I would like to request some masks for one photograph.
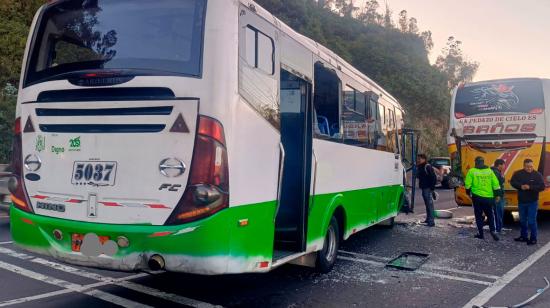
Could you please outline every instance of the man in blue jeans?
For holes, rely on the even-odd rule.
[[[426,219],[425,224],[429,227],[435,227],[435,219],[433,197],[437,180],[435,172],[432,166],[427,163],[427,156],[424,154],[419,154],[417,157],[417,175],[419,182],[419,187],[422,191],[422,195],[424,202],[426,206]]]
[[[494,163],[493,167],[491,168],[498,180],[500,185],[500,189],[496,192],[495,199],[495,207],[494,207],[496,227],[496,231],[499,235],[502,233],[504,212],[505,201],[504,196],[504,189],[505,179],[503,175],[504,173],[505,161],[501,159],[497,159]]]
[[[534,169],[534,165],[532,159],[525,159],[523,169],[515,172],[510,182],[513,187],[518,190],[518,204],[521,228],[521,236],[514,240],[518,242],[525,242],[529,245],[537,245],[537,218],[539,194],[545,189],[544,179],[542,175]],[[528,236],[528,229],[530,229],[531,234],[530,239]]]

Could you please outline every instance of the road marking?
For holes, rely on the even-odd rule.
[[[0,215],[0,218],[8,218],[11,216],[5,215]]]
[[[37,295],[31,296],[0,302],[0,307],[9,306],[28,302],[47,298],[67,294],[75,292],[69,289],[63,289],[56,291],[50,292]],[[111,283],[101,282],[92,284],[83,286],[82,291],[107,285]],[[140,278],[146,276],[143,273],[138,274],[117,279],[117,281],[122,281]]]
[[[490,286],[484,290],[475,297],[471,299],[468,303],[463,306],[465,308],[470,308],[474,306],[481,306],[485,304],[506,286],[550,251],[550,242],[532,254],[528,257],[522,262],[513,268]]]
[[[66,265],[35,257],[24,253],[20,253],[11,249],[0,247],[0,253],[13,257],[25,260],[29,260],[34,263],[49,267],[53,269],[73,274],[79,276],[103,282],[107,284],[112,284],[155,297],[174,302],[179,304],[196,307],[216,307],[210,304],[163,291],[142,285],[126,280],[117,282],[115,278],[109,277],[79,269]],[[143,277],[151,275],[149,274],[143,273]]]
[[[181,296],[176,294],[169,293],[129,281],[115,282],[113,278],[107,277],[101,275],[54,262],[39,258],[35,258],[30,261],[32,262],[53,268],[62,271],[95,280],[112,283],[112,284],[155,297],[174,302],[179,304],[196,307],[214,307],[213,305]]]
[[[5,242],[0,242],[0,245],[6,245],[11,244],[14,242],[12,241],[7,241]]]
[[[423,275],[452,280],[477,284],[489,286],[492,284],[489,282],[477,280],[467,278],[441,274],[419,270],[413,272]],[[384,267],[385,263],[374,261],[367,260],[363,259],[350,258],[348,257],[338,256],[338,259],[361,263],[368,264],[380,267]]]
[[[465,275],[472,276],[494,280],[501,278],[502,277],[498,276],[473,272],[454,269],[446,267],[442,267],[428,264],[423,265],[423,267],[428,269],[447,272]],[[386,263],[392,259],[390,258],[382,257],[368,254],[364,254],[339,250],[339,252],[355,256],[361,258],[365,258],[370,259],[381,262]]]
[[[125,307],[140,307],[147,308],[152,306],[144,305],[134,301],[98,290],[83,291],[84,286],[48,276],[32,271],[7,263],[0,261],[0,268],[26,277],[62,288],[81,293],[118,305]]]

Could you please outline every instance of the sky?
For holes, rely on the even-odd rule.
[[[420,31],[432,30],[435,46],[430,56],[433,64],[450,35],[463,42],[463,50],[470,60],[474,60],[480,63],[480,67],[474,81],[515,77],[535,77],[550,78],[550,0],[378,0],[382,7],[386,1],[394,13],[394,20],[397,20],[399,12],[404,9],[408,11],[408,16],[417,18]]]

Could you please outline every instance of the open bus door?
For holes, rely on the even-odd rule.
[[[405,191],[405,205],[402,210],[407,213],[414,211],[416,190],[417,168],[417,159],[420,135],[419,131],[407,128],[403,128],[401,131],[402,144],[401,153],[403,163],[405,167],[405,173],[403,176]],[[410,189],[410,194],[408,193]]]
[[[281,154],[279,188],[278,207],[275,220],[275,248],[274,259],[279,259],[294,254],[306,251],[307,231],[307,220],[308,216],[311,180],[312,148],[312,85],[307,81],[285,70],[281,70],[280,120],[281,142]]]

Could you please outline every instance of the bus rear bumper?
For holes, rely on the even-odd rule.
[[[265,272],[271,268],[271,262],[265,263],[272,260],[262,256],[231,256],[229,246],[229,233],[225,226],[226,214],[219,213],[200,222],[179,226],[165,226],[121,225],[98,224],[51,218],[24,212],[12,206],[10,216],[12,238],[17,246],[32,252],[52,257],[63,262],[82,266],[130,272],[141,271],[150,269],[148,263],[152,256],[159,255],[164,259],[164,270],[204,275],[215,275],[232,273]],[[74,242],[72,238],[74,234],[79,235],[93,234],[102,238],[99,249],[106,247],[107,243],[102,241],[107,239],[116,243],[121,236],[128,240],[129,245],[125,248],[118,244],[115,254],[102,251],[94,255],[87,255],[73,248]],[[62,233],[61,237],[54,235],[57,231]]]

